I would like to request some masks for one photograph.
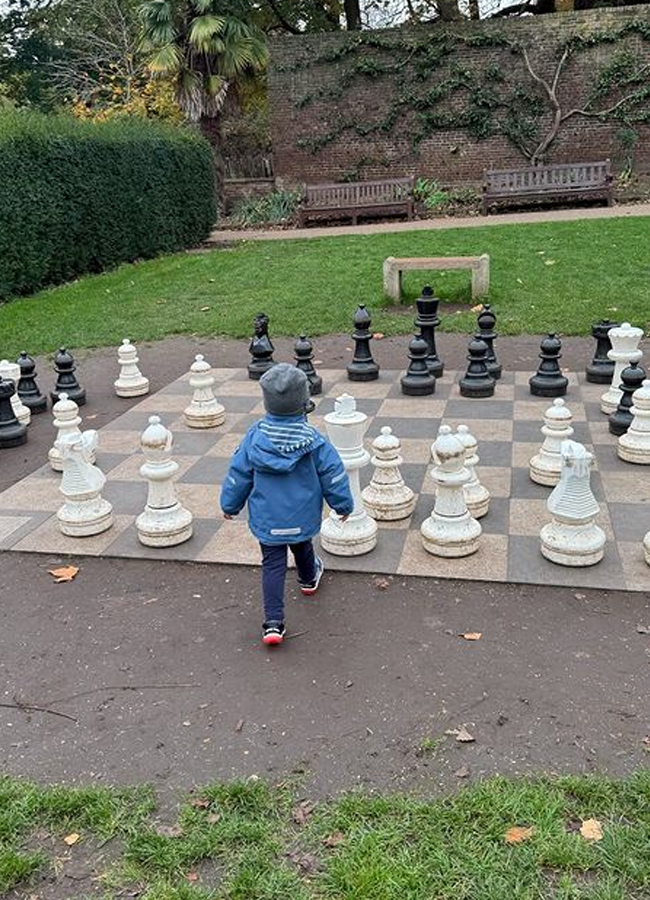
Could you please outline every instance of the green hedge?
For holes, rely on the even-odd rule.
[[[46,285],[67,281],[85,272],[99,272],[116,264],[194,246],[206,238],[216,218],[211,150],[202,137],[188,130],[135,120],[95,123],[22,111],[0,112],[0,298],[32,292]]]

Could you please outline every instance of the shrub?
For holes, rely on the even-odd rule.
[[[233,211],[232,216],[235,223],[243,227],[268,224],[282,224],[293,221],[303,192],[299,189],[283,191],[274,191],[264,196],[252,196],[246,197],[239,202]]]
[[[190,130],[134,120],[118,120],[100,124],[18,110],[0,112],[0,297],[31,292],[45,285],[67,281],[84,272],[97,272],[124,262],[194,246],[208,235],[216,217],[211,149],[201,137]]]

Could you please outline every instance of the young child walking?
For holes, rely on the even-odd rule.
[[[353,510],[353,501],[347,475],[337,451],[318,431],[307,423],[305,410],[309,397],[309,384],[305,373],[286,362],[269,369],[260,379],[266,415],[249,429],[232,458],[221,492],[221,507],[227,520],[236,516],[248,501],[249,528],[260,543],[262,554],[262,584],[265,619],[262,628],[262,640],[267,645],[281,644],[285,636],[284,595],[288,547],[295,558],[299,586],[303,595],[315,594],[324,570],[323,561],[315,555],[312,540],[321,528],[323,500],[344,520]]]

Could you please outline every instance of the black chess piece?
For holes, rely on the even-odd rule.
[[[269,317],[264,313],[258,313],[254,320],[254,333],[249,348],[252,359],[248,366],[249,379],[259,380],[263,374],[276,364],[273,358],[274,347],[268,335]]]
[[[627,431],[634,417],[631,408],[633,404],[633,394],[642,384],[646,376],[645,369],[636,360],[621,371],[621,383],[619,387],[622,393],[617,409],[609,416],[609,432],[619,437]]]
[[[15,415],[11,400],[16,391],[16,386],[12,380],[0,378],[0,448],[10,448],[24,444],[27,440],[27,426],[19,422]]]
[[[469,363],[465,376],[459,382],[461,395],[470,398],[486,398],[494,395],[495,387],[495,380],[490,374],[487,367],[488,359],[488,346],[482,339],[474,338],[469,342],[467,359]]]
[[[497,337],[497,334],[494,329],[496,324],[496,316],[490,304],[484,304],[482,311],[478,314],[477,321],[479,331],[475,336],[478,340],[482,340],[488,345],[488,357],[487,366],[489,374],[494,378],[498,380],[501,376],[502,372],[502,367],[497,358],[494,348],[494,342]]]
[[[296,367],[302,370],[307,377],[310,387],[310,396],[319,395],[322,391],[322,379],[317,373],[314,367],[313,360],[313,346],[311,342],[305,335],[301,335],[296,341],[294,345],[294,356],[296,363]]]
[[[57,374],[57,378],[54,390],[49,394],[53,403],[58,402],[61,393],[66,393],[69,399],[74,400],[78,406],[84,405],[86,401],[86,395],[85,391],[79,384],[74,374],[76,368],[72,354],[64,348],[60,348],[54,358],[54,366]]]
[[[355,342],[355,347],[352,361],[347,367],[348,379],[352,381],[361,382],[376,380],[379,375],[379,365],[374,361],[370,348],[370,342],[372,335],[370,330],[371,322],[371,317],[365,306],[361,304],[356,311],[353,322],[355,330],[352,337]]]
[[[406,373],[401,379],[401,390],[403,394],[411,396],[421,396],[435,393],[436,377],[429,371],[428,362],[429,345],[421,334],[415,334],[409,343],[409,356],[410,362]]]
[[[561,341],[555,333],[549,333],[541,342],[539,354],[541,361],[536,374],[529,379],[530,392],[535,396],[546,397],[559,397],[565,395],[568,387],[568,379],[562,375],[559,363],[561,356]]]
[[[441,322],[437,313],[440,300],[435,297],[431,286],[425,285],[422,290],[421,295],[416,301],[418,314],[414,322],[428,346],[427,365],[431,374],[437,378],[442,376],[444,371],[444,365],[437,355],[435,336],[435,330]]]
[[[613,327],[618,327],[619,323],[604,319],[592,325],[591,332],[597,342],[595,354],[591,363],[586,366],[586,380],[591,383],[606,384],[611,384],[616,362],[609,359],[607,354],[611,347],[609,332]]]
[[[20,376],[17,388],[17,391],[22,403],[30,409],[32,413],[41,413],[47,409],[47,398],[41,393],[36,382],[35,360],[23,350],[16,361],[20,368]]]

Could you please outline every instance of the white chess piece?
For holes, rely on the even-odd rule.
[[[79,408],[76,402],[70,399],[66,393],[59,394],[59,400],[53,405],[52,410],[54,416],[53,423],[57,431],[56,439],[48,454],[48,458],[51,468],[55,471],[63,471],[63,461],[58,444],[65,436],[82,434],[79,427],[82,420],[78,413]],[[95,447],[87,447],[88,459],[91,463],[95,463]]]
[[[57,439],[57,446],[62,458],[63,472],[60,490],[66,500],[57,513],[60,530],[64,534],[76,537],[84,537],[99,534],[110,528],[113,523],[112,505],[100,495],[106,481],[106,475],[92,463],[97,446],[98,435],[96,431],[90,430],[83,433],[68,433]]]
[[[353,511],[344,523],[334,511],[324,520],[321,530],[321,544],[324,550],[339,556],[355,556],[364,554],[370,551],[377,545],[377,523],[366,512],[360,490],[359,470],[369,462],[370,456],[363,446],[363,438],[368,425],[368,416],[357,410],[355,400],[351,395],[344,394],[335,400],[335,411],[326,415],[324,419],[329,439],[340,455],[345,469],[348,475],[354,503]]]
[[[0,361],[0,377],[4,380],[10,380],[14,382],[16,389],[15,393],[11,396],[11,402],[14,414],[21,424],[29,425],[31,421],[31,410],[22,401],[18,393],[18,385],[20,377],[20,367],[17,363],[12,363],[5,359]]]
[[[438,436],[431,449],[432,457],[435,464],[430,474],[436,485],[435,505],[430,517],[423,522],[421,531],[424,549],[433,555],[447,557],[464,557],[477,551],[482,530],[480,523],[469,514],[464,494],[464,485],[470,482],[472,476],[465,465],[465,448],[462,442],[452,434],[450,426],[444,425],[439,428]]]
[[[176,497],[173,479],[180,467],[172,458],[172,433],[162,425],[159,416],[149,416],[149,423],[141,437],[141,448],[146,460],[140,469],[140,473],[148,482],[148,495],[145,509],[136,520],[136,529],[140,542],[148,546],[159,547],[175,546],[189,539],[192,535],[192,514],[180,504]]]
[[[557,485],[560,479],[562,467],[561,445],[566,440],[570,439],[574,432],[572,425],[572,414],[562,398],[556,398],[553,403],[544,413],[544,424],[541,429],[544,439],[540,449],[529,461],[529,473],[531,480],[541,485],[552,486]]]
[[[595,522],[600,510],[590,486],[590,470],[593,464],[593,455],[580,443],[568,439],[561,446],[562,470],[560,481],[548,498],[547,507],[552,516],[552,522],[543,527],[540,534],[542,554],[551,561],[564,566],[584,567],[596,564],[603,558],[606,538],[604,532]]]
[[[620,458],[628,462],[644,465],[650,465],[650,380],[645,379],[642,385],[632,395],[633,404],[631,408],[633,419],[627,431],[618,437],[617,451]]]
[[[412,514],[416,500],[415,494],[405,483],[399,468],[403,461],[400,452],[401,447],[399,439],[392,432],[390,426],[382,426],[380,435],[372,442],[374,454],[370,460],[375,469],[370,483],[362,492],[362,498],[367,512],[376,520],[392,521],[407,518]]]
[[[218,402],[213,393],[213,388],[215,381],[210,365],[200,353],[190,368],[189,384],[193,391],[192,399],[189,405],[184,411],[184,418],[187,425],[194,428],[211,428],[222,424],[225,419],[225,407]]]
[[[648,531],[645,536],[643,542],[643,546],[644,550],[645,560],[648,566],[650,566],[650,531]]]
[[[600,409],[603,413],[610,414],[616,410],[622,395],[620,388],[622,371],[632,362],[640,360],[643,354],[639,348],[639,344],[643,336],[643,329],[632,326],[626,322],[617,327],[611,328],[608,333],[613,348],[607,352],[608,357],[615,362],[615,366],[611,384],[607,391],[601,397]]]
[[[117,396],[127,398],[144,395],[149,392],[149,380],[141,372],[138,366],[137,348],[126,337],[117,351],[120,368],[119,376],[114,383],[115,392]]]
[[[480,481],[476,469],[480,461],[478,454],[478,443],[476,439],[471,433],[468,426],[462,424],[457,427],[456,436],[464,446],[465,452],[465,459],[464,464],[470,474],[471,478],[463,487],[464,496],[470,515],[477,519],[484,517],[489,511],[490,494],[488,490]]]

